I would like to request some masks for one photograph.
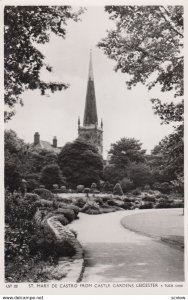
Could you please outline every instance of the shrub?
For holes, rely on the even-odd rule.
[[[98,204],[96,202],[92,201],[93,202],[86,203],[85,206],[80,210],[83,212],[89,214],[94,214],[95,211],[95,214],[99,214],[100,213],[100,209]]]
[[[58,202],[66,204],[72,204],[73,202],[72,198],[64,198],[63,196],[63,198],[57,195],[54,197],[56,198]]]
[[[121,208],[125,209],[126,210],[130,210],[133,206],[131,202],[126,202],[128,203],[125,202],[122,206],[121,204]]]
[[[83,208],[86,203],[86,200],[83,198],[78,198],[74,201],[74,205],[78,206],[79,208]]]
[[[75,237],[76,239],[78,235],[79,234],[75,231],[77,230],[71,229],[70,230],[73,234]]]
[[[132,189],[134,184],[133,185],[133,181],[132,181],[128,178],[124,177],[126,178],[123,178],[120,182],[123,192],[125,193],[130,190]]]
[[[101,192],[98,190],[97,189],[97,184],[96,183],[92,183],[90,190],[91,192],[97,194]]]
[[[101,206],[102,204],[103,206],[103,199],[99,197],[97,197],[95,201],[97,204]]]
[[[101,200],[102,198],[103,202],[107,202],[107,201],[112,199],[111,196],[101,196]]]
[[[135,198],[134,196],[134,198],[130,198],[127,197],[122,199],[125,203],[129,203],[127,202],[131,203],[134,202]]]
[[[67,226],[65,225],[69,224],[69,222],[65,216],[63,215],[59,215],[59,211],[56,212],[55,210],[53,214],[58,214],[59,216],[58,215],[58,220],[63,226]]]
[[[77,193],[82,193],[84,189],[84,185],[77,185],[76,189],[77,191]]]
[[[86,188],[84,189],[84,193],[86,193],[87,197],[90,192],[90,188]]]
[[[21,184],[21,174],[17,164],[10,161],[11,162],[5,162],[5,168],[4,172],[5,176],[5,187],[9,187],[10,191],[13,192],[14,190],[18,190]]]
[[[155,207],[156,209],[163,208],[171,208],[172,206],[172,204],[168,202],[160,202],[158,203],[157,203]]]
[[[71,222],[75,219],[75,215],[73,210],[68,208],[59,208],[56,210],[56,214],[63,214],[68,221]]]
[[[38,195],[40,196],[40,198],[48,200],[49,199],[53,199],[54,197],[53,193],[51,192],[47,189],[42,188],[38,188],[33,191],[33,192]]]
[[[39,187],[39,182],[37,180],[33,179],[27,179],[27,190],[28,192],[32,192],[34,189]]]
[[[114,195],[118,195],[122,196],[123,194],[123,193],[120,183],[118,183],[114,186],[113,193]]]
[[[140,206],[140,209],[152,209],[153,207],[153,203],[151,202],[147,203],[145,203]]]
[[[96,190],[97,188],[97,187],[96,183],[92,183],[91,186],[90,190],[91,189],[92,190]]]
[[[60,189],[62,193],[66,193],[67,191],[66,186],[61,186]]]
[[[35,230],[33,218],[35,214],[37,209],[35,203],[31,202],[31,203],[24,201],[20,194],[15,194],[5,193],[5,223],[6,221],[5,230],[5,256],[6,264],[8,260],[9,261],[24,261],[28,256],[30,252],[30,242]]]
[[[122,206],[124,205],[124,201],[122,200],[116,199],[112,199],[107,201],[108,205],[121,207]]]
[[[174,202],[171,204],[172,208],[183,208],[184,206],[183,200],[182,202]]]
[[[149,195],[144,195],[142,198],[143,201],[151,202],[155,202],[156,201],[154,197]]]
[[[79,214],[80,210],[77,206],[72,204],[73,205],[67,205],[67,208],[73,210],[73,211],[75,215],[76,218],[78,214]]]
[[[158,190],[163,193],[167,193],[166,194],[170,193],[171,190],[172,192],[173,186],[167,182],[163,182],[161,183],[155,183],[153,186],[154,189]]]
[[[49,207],[47,208],[53,207],[53,202],[49,200],[41,199],[35,202],[36,207],[47,207],[45,208]]]
[[[29,201],[34,202],[40,200],[40,198],[37,194],[31,193],[26,193],[24,197],[24,201],[28,201],[31,202]]]
[[[100,214],[101,213],[99,209],[95,209],[94,207],[87,207],[86,210],[85,208],[83,212],[88,214],[93,215]]]
[[[141,195],[141,190],[138,188],[136,188],[136,189],[132,191],[132,194],[136,196]]]
[[[52,186],[54,190],[57,190],[59,188],[58,184],[53,184]]]
[[[144,190],[149,191],[150,189],[150,185],[145,184],[147,185],[144,186]]]

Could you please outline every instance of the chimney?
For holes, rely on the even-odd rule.
[[[34,145],[36,145],[40,143],[40,137],[39,132],[35,132],[34,137]]]
[[[57,148],[57,139],[55,135],[53,138],[53,147]]]

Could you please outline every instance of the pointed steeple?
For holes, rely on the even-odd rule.
[[[94,81],[93,69],[92,60],[92,52],[90,49],[90,54],[89,69],[88,80],[87,89],[85,106],[84,119],[83,125],[85,126],[92,125],[98,125],[97,109],[96,102],[95,92]]]

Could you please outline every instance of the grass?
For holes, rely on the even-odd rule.
[[[151,210],[128,216],[122,219],[121,223],[124,227],[139,233],[150,236],[159,238],[163,241],[169,243],[173,245],[179,245],[182,249],[184,242],[184,220],[183,213],[182,209],[164,209],[160,210]]]

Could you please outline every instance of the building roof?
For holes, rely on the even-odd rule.
[[[89,72],[88,77],[87,91],[86,96],[85,108],[84,115],[84,120],[83,125],[86,126],[93,124],[98,124],[97,108],[96,103],[95,91],[94,82],[93,68],[92,61],[92,53],[90,50]]]
[[[40,140],[41,141],[37,144],[36,145],[32,144],[32,146],[36,149],[44,149],[50,151],[52,151],[56,153],[59,153],[61,149],[61,147],[52,147],[54,146],[49,143],[50,142]]]

